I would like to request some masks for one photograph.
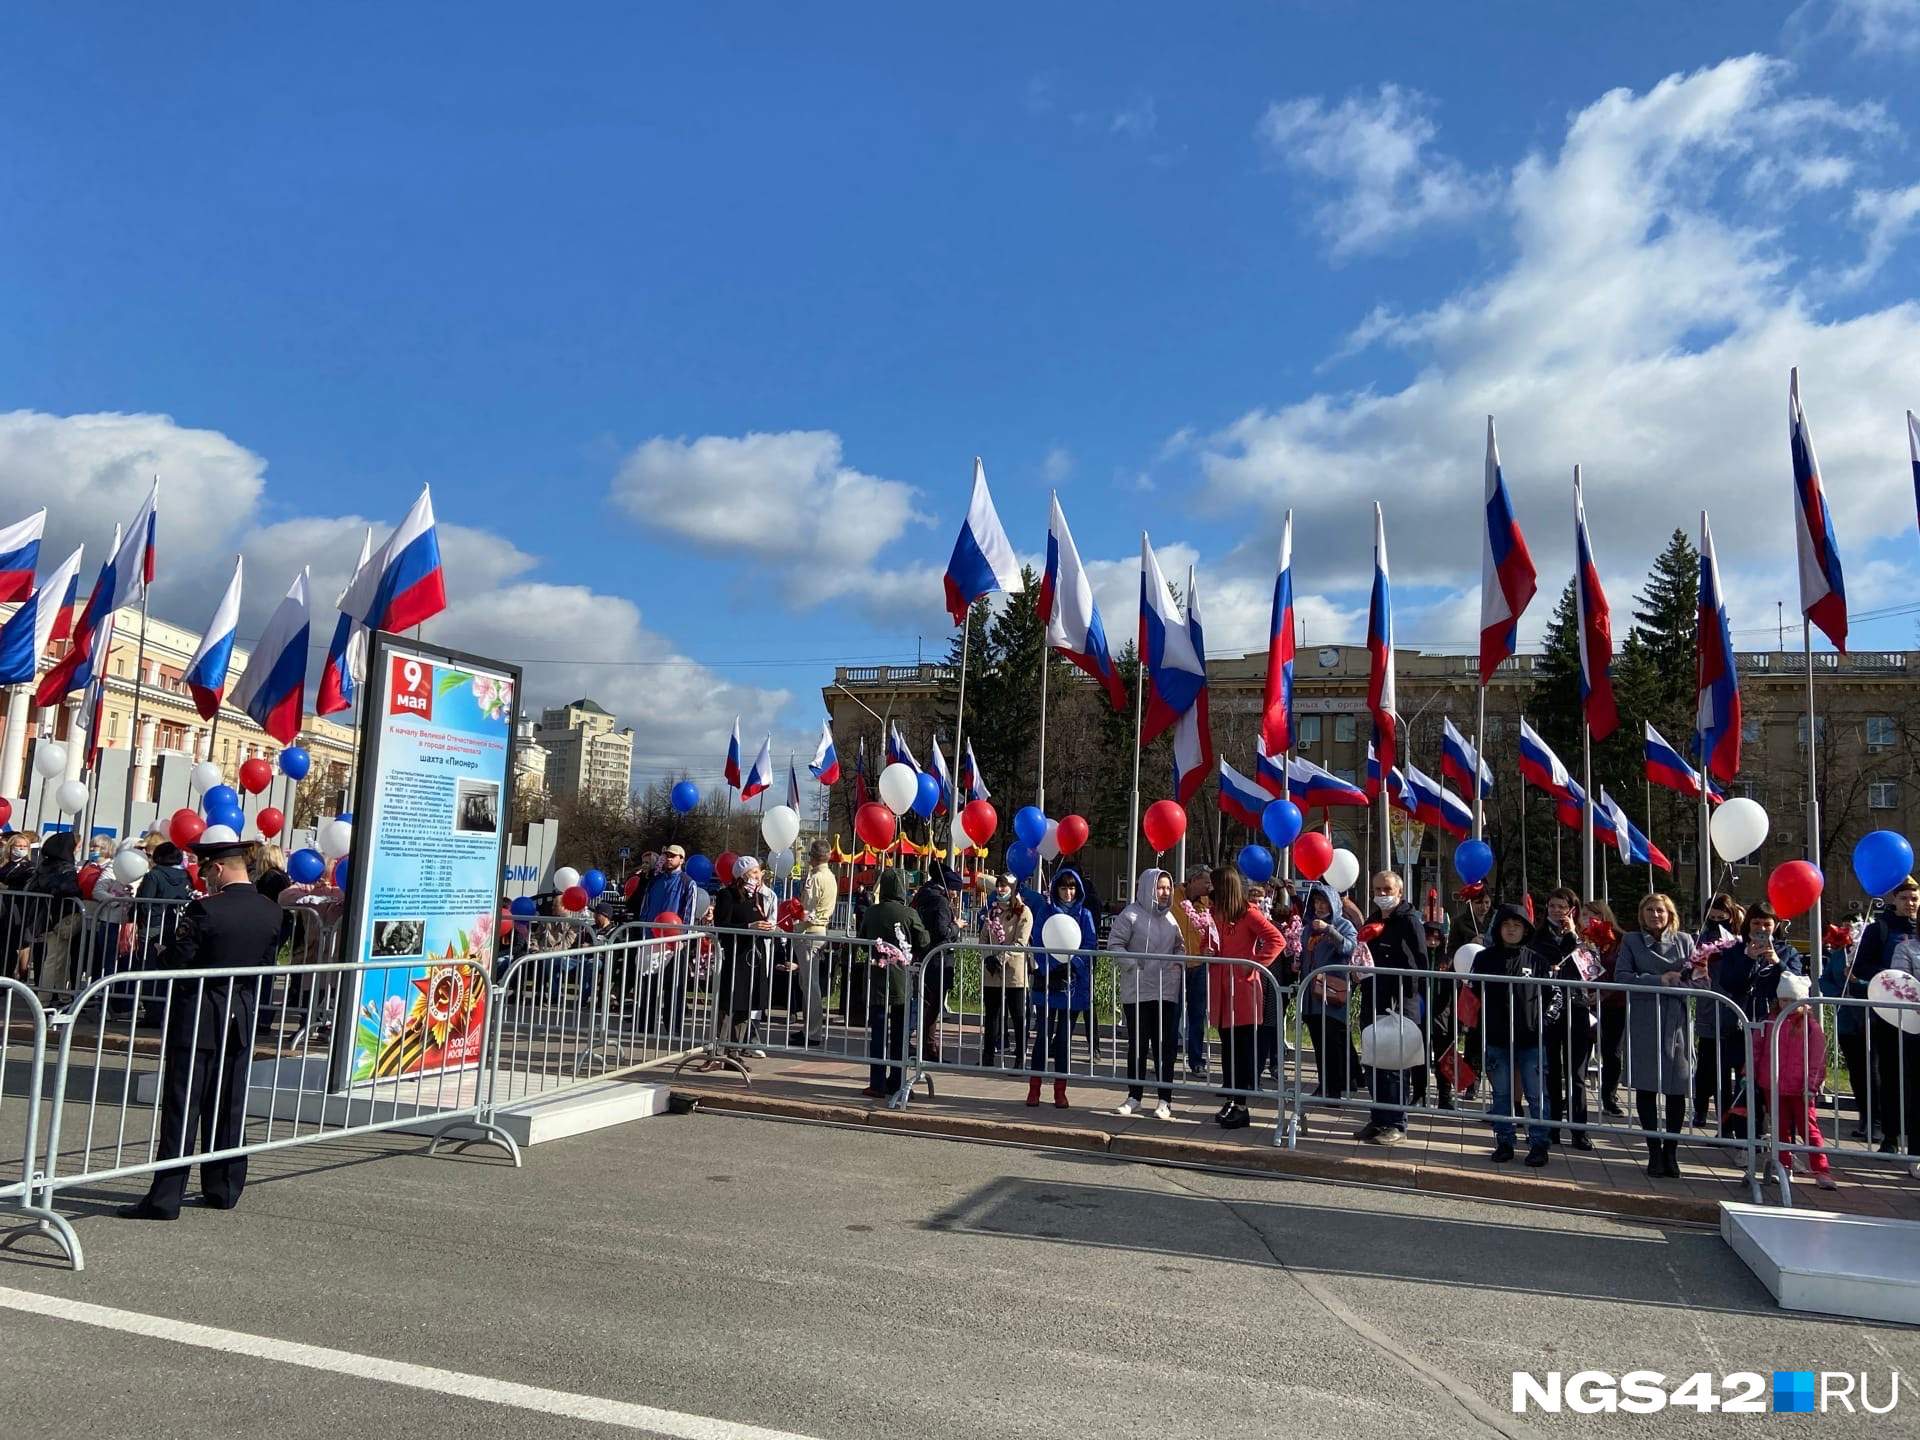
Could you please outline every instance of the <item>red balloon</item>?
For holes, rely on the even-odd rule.
[[[1184,834],[1187,826],[1187,818],[1185,808],[1170,799],[1156,802],[1148,808],[1142,820],[1143,833],[1153,851],[1161,853],[1174,848]],[[1067,822],[1062,820],[1059,829],[1064,834]],[[1067,853],[1064,839],[1061,844],[1062,852]]]
[[[250,794],[259,794],[271,784],[273,777],[273,767],[266,759],[255,757],[247,760],[239,767],[238,776],[242,787]]]
[[[1068,815],[1059,822],[1056,833],[1056,841],[1063,856],[1070,856],[1082,848],[1089,838],[1090,826],[1084,818],[1078,815]],[[1185,813],[1183,809],[1179,811],[1181,818],[1181,830],[1184,831]]]
[[[1332,863],[1334,848],[1331,838],[1324,833],[1315,831],[1303,834],[1295,842],[1291,851],[1295,864],[1303,876],[1311,881],[1320,879]]]
[[[968,803],[962,811],[961,820],[963,831],[976,847],[985,845],[997,830],[997,812],[990,802],[984,799],[977,799]]]
[[[591,898],[585,888],[575,884],[564,890],[559,898],[561,908],[570,912],[584,911],[590,903]]]
[[[654,935],[660,937],[676,936],[681,933],[682,919],[677,912],[666,909],[654,917]]]
[[[623,897],[630,899],[639,885],[641,876],[637,873],[627,879],[622,888]]]
[[[284,827],[285,818],[282,811],[274,807],[263,807],[256,817],[256,823],[262,836],[268,839],[276,837]]]
[[[6,825],[11,820],[12,808],[10,800],[0,796],[0,826]]]
[[[195,810],[183,808],[176,811],[170,819],[168,830],[169,837],[174,844],[183,849],[191,848],[200,838],[207,827],[206,820]]]
[[[1769,878],[1767,887],[1768,899],[1782,918],[1791,919],[1810,910],[1824,890],[1824,877],[1819,868],[1804,859],[1784,863],[1775,869]]]
[[[855,829],[858,836],[868,845],[883,849],[893,841],[897,826],[896,818],[887,806],[871,802],[860,808],[855,817]]]
[[[738,857],[735,852],[729,850],[722,853],[714,863],[714,882],[718,885],[726,885],[731,883],[733,878],[733,869]]]

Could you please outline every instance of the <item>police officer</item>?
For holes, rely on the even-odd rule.
[[[159,1157],[165,1159],[232,1148],[243,1143],[248,1080],[256,1020],[259,976],[172,982],[162,1060]],[[274,964],[282,926],[282,909],[256,889],[248,873],[252,842],[230,841],[195,846],[208,894],[188,904],[158,966],[164,970],[235,970]],[[143,1201],[119,1210],[123,1219],[177,1219],[191,1166],[180,1165],[157,1171]],[[200,1165],[204,1202],[216,1209],[233,1209],[244,1187],[248,1161],[244,1155]]]

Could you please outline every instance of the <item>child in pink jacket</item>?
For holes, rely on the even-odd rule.
[[[1812,1148],[1806,1157],[1816,1185],[1823,1190],[1835,1190],[1812,1098],[1821,1092],[1827,1073],[1827,1044],[1814,1009],[1792,1003],[1809,998],[1812,983],[1804,976],[1789,972],[1781,974],[1771,1020],[1754,1032],[1752,1073],[1756,1089],[1766,1094],[1776,1117],[1777,1135],[1781,1143],[1803,1143]],[[1780,1154],[1781,1169],[1792,1174],[1793,1153]],[[1772,1069],[1777,1055],[1777,1074]]]

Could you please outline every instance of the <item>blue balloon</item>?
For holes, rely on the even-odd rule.
[[[1478,884],[1490,874],[1494,863],[1494,852],[1484,841],[1468,840],[1460,843],[1454,852],[1453,865],[1461,880],[1468,885]]]
[[[210,816],[213,812],[230,808],[239,809],[240,799],[237,791],[232,787],[223,784],[210,787],[202,797],[203,812]]]
[[[1005,859],[1005,867],[1008,873],[1018,880],[1024,880],[1033,874],[1039,862],[1038,852],[1031,846],[1024,843],[1015,843],[1008,847]]]
[[[1271,852],[1262,845],[1248,845],[1240,850],[1237,857],[1237,866],[1248,881],[1258,884],[1264,884],[1272,878],[1275,868],[1275,861]]]
[[[604,892],[608,885],[607,877],[596,868],[582,874],[579,883],[591,898],[596,898]]]
[[[940,783],[933,775],[923,772],[918,776],[917,791],[912,807],[913,811],[922,818],[931,818],[941,802],[942,794]]]
[[[538,909],[537,902],[531,897],[527,896],[515,897],[510,903],[509,910],[516,917],[530,917],[536,915]]]
[[[680,814],[688,814],[698,806],[700,796],[697,785],[689,780],[682,780],[673,786],[671,792],[671,802],[675,811]]]
[[[354,818],[352,812],[344,812],[335,817],[340,821],[345,823],[352,824]]]
[[[1907,840],[1895,832],[1882,830],[1868,833],[1856,845],[1851,859],[1858,882],[1867,895],[1877,897],[1890,893],[1913,869],[1914,851]]]
[[[1303,819],[1300,810],[1288,799],[1274,799],[1266,806],[1261,819],[1261,827],[1267,838],[1276,846],[1283,848],[1289,847],[1302,831]]]
[[[335,863],[334,884],[342,890],[348,889],[350,870],[348,857],[342,856]]]
[[[237,836],[244,828],[246,823],[244,813],[238,805],[207,809],[204,813],[208,826],[223,825],[234,830]]]
[[[684,865],[685,872],[696,885],[704,887],[713,879],[714,869],[712,860],[703,854],[695,854],[687,859]]]
[[[278,757],[278,765],[283,774],[297,781],[305,778],[311,766],[311,758],[308,751],[299,746],[287,746],[280,751]]]
[[[1044,840],[1047,829],[1047,818],[1039,808],[1026,805],[1015,814],[1013,825],[1016,836],[1026,847],[1035,848]]]
[[[325,873],[325,860],[319,851],[312,849],[301,849],[288,856],[287,868],[290,879],[301,884],[313,884]]]

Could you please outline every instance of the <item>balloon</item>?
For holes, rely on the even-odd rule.
[[[333,882],[336,888],[344,891],[348,888],[350,873],[350,858],[342,855],[335,863],[333,869]]]
[[[269,806],[261,809],[256,817],[256,823],[262,836],[268,839],[272,839],[279,835],[284,827],[285,820],[284,813],[277,808]]]
[[[721,885],[729,884],[733,878],[733,870],[738,858],[735,852],[729,850],[722,853],[715,862],[713,875]]]
[[[1059,822],[1050,819],[1046,822],[1047,828],[1036,850],[1040,858],[1049,862],[1058,859],[1062,852],[1059,839]]]
[[[1920,1004],[1920,981],[1906,971],[1886,970],[1875,975],[1869,983],[1868,995],[1874,1014],[1890,1025],[1897,1027],[1909,1035],[1920,1034],[1920,1010],[1905,1010],[1894,1008],[1896,1003]]]
[[[761,825],[763,839],[771,850],[783,850],[792,848],[800,832],[800,815],[788,805],[782,804],[769,809],[762,818]]]
[[[231,844],[239,839],[238,831],[229,826],[214,824],[206,827],[199,836],[198,847],[202,848],[220,844]]]
[[[1024,843],[1016,842],[1008,847],[1005,859],[1005,869],[1017,880],[1024,880],[1033,874],[1039,862],[1039,856],[1032,847]]]
[[[1087,843],[1091,827],[1083,817],[1075,814],[1066,816],[1058,824],[1057,839],[1061,853],[1071,857]]]
[[[591,869],[581,875],[579,884],[587,891],[590,898],[597,898],[607,889],[608,881],[603,872],[597,869]]]
[[[216,784],[203,792],[201,799],[203,812],[239,808],[241,803],[238,791],[232,787],[222,784]]]
[[[532,897],[523,896],[512,899],[508,908],[513,915],[523,917],[529,917],[537,914],[538,904]],[[316,852],[301,852],[312,855]]]
[[[1854,848],[1852,861],[1856,876],[1864,892],[1869,896],[1880,897],[1892,891],[1913,870],[1914,852],[1908,841],[1896,832],[1881,830],[1864,835]]]
[[[1297,806],[1287,799],[1274,799],[1268,803],[1261,815],[1261,828],[1266,837],[1276,846],[1283,848],[1290,846],[1299,835],[1302,828],[1303,818]]]
[[[581,877],[580,872],[572,867],[563,866],[555,869],[553,876],[553,888],[558,891],[564,891],[579,884]]]
[[[684,868],[689,877],[696,885],[705,886],[712,880],[714,871],[713,862],[703,854],[695,854],[686,860]]]
[[[341,822],[350,825],[353,823],[354,815],[350,812],[343,812],[334,818]]]
[[[249,794],[258,794],[265,790],[273,781],[273,767],[263,758],[255,757],[247,760],[239,767],[239,778],[242,786]]]
[[[1172,800],[1160,800],[1149,807],[1142,819],[1143,833],[1152,851],[1161,853],[1173,848],[1184,835],[1187,825],[1187,816],[1184,808]]]
[[[1734,797],[1724,802],[1714,813],[1709,823],[1709,832],[1714,850],[1724,861],[1736,862],[1759,848],[1769,835],[1770,823],[1766,811],[1754,800],[1744,797]]]
[[[122,849],[114,858],[112,868],[116,878],[129,885],[136,885],[147,873],[150,867],[147,857],[139,848]]]
[[[560,909],[570,912],[579,912],[585,910],[591,901],[586,890],[577,884],[564,887],[559,898]]]
[[[1459,947],[1452,956],[1452,966],[1455,971],[1463,974],[1471,972],[1475,958],[1486,948],[1478,943],[1470,942]]]
[[[777,879],[791,876],[796,864],[796,857],[793,849],[781,849],[768,855],[766,862],[766,870]]]
[[[1046,835],[1047,819],[1041,810],[1033,806],[1026,806],[1017,812],[1014,818],[1014,828],[1017,839],[1030,848],[1036,848]]]
[[[55,805],[63,813],[77,813],[86,805],[89,795],[88,787],[80,780],[64,781],[55,791]]]
[[[854,827],[857,835],[865,844],[878,849],[891,843],[897,831],[896,814],[886,805],[870,802],[860,807],[856,814]]]
[[[67,756],[65,747],[57,742],[43,741],[36,745],[34,756],[34,769],[42,777],[49,778],[62,773],[65,768]]]
[[[939,782],[933,775],[922,772],[915,778],[916,792],[911,804],[911,809],[922,818],[931,818],[942,801],[942,790]]]
[[[0,796],[0,827],[8,824],[11,818],[13,806],[11,800]]]
[[[698,806],[700,796],[697,785],[690,780],[682,780],[672,787],[670,798],[673,809],[680,814],[688,814]]]
[[[310,770],[311,758],[308,751],[302,747],[296,745],[283,748],[278,755],[278,767],[283,774],[296,781],[304,779]]]
[[[1824,878],[1820,868],[1805,860],[1784,862],[1774,870],[1767,881],[1767,897],[1782,919],[1790,919],[1810,910],[1823,892]]]
[[[881,800],[896,816],[902,815],[912,808],[918,792],[919,774],[913,767],[901,762],[895,762],[886,766],[880,774],[878,784]]]
[[[1352,851],[1342,848],[1336,848],[1324,872],[1323,879],[1336,893],[1342,893],[1351,888],[1360,877],[1361,867],[1359,859]]]
[[[653,920],[654,928],[653,934],[658,937],[670,937],[680,935],[683,922],[678,912],[666,910],[656,915]]]
[[[1490,873],[1494,862],[1494,855],[1490,846],[1480,840],[1468,840],[1460,843],[1454,852],[1453,863],[1459,878],[1467,885],[1479,884]]]
[[[209,826],[219,825],[234,830],[237,835],[245,828],[245,817],[240,807],[236,805],[206,810],[205,815]]]
[[[1080,922],[1071,915],[1056,913],[1048,918],[1043,927],[1041,938],[1044,947],[1054,958],[1067,958],[1077,951],[1083,940]]]
[[[288,857],[287,868],[289,877],[297,883],[310,885],[320,880],[326,869],[325,859],[316,849],[302,848]],[[187,815],[192,812],[180,812]]]
[[[320,826],[317,837],[319,851],[329,860],[336,859],[351,850],[352,828],[350,823],[340,820],[334,820]]]
[[[1247,880],[1253,883],[1264,884],[1272,878],[1275,868],[1275,861],[1271,852],[1263,846],[1250,844],[1239,851],[1237,858],[1238,867]]]
[[[974,846],[986,845],[997,829],[998,819],[996,810],[988,800],[978,799],[970,802],[963,808],[960,820],[965,833]]]
[[[1325,875],[1333,859],[1334,849],[1330,838],[1323,832],[1315,831],[1301,835],[1291,849],[1296,867],[1304,877],[1310,880],[1319,880]]]

